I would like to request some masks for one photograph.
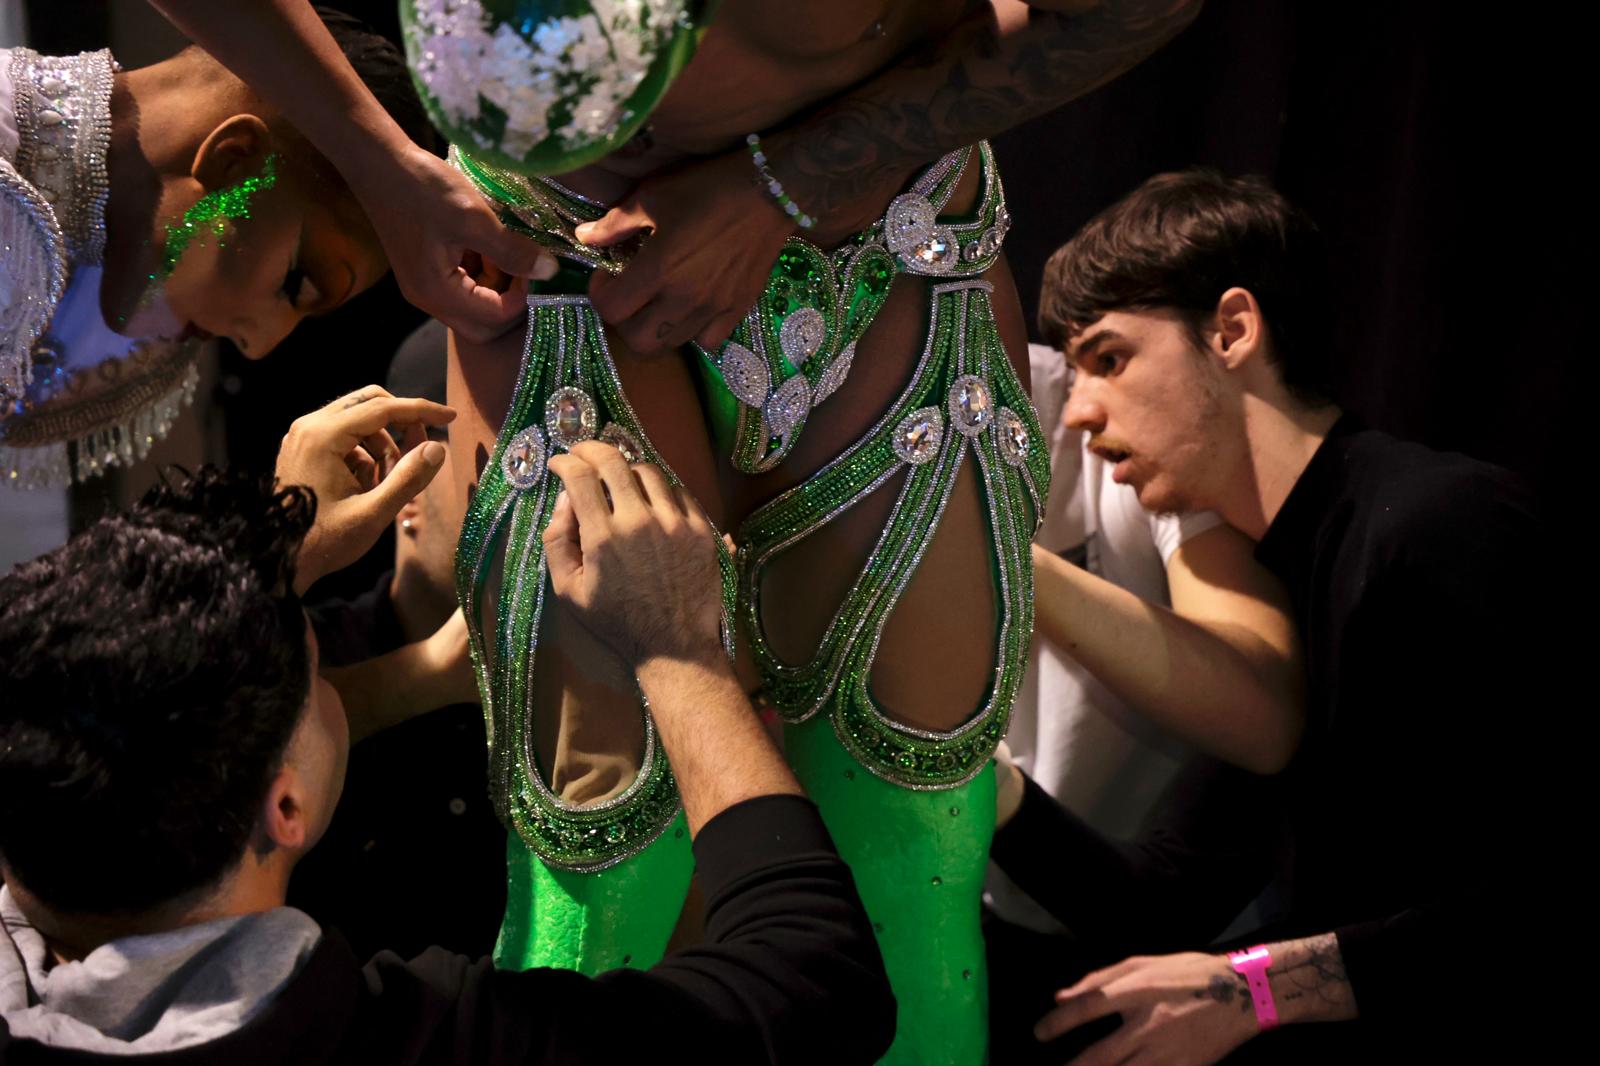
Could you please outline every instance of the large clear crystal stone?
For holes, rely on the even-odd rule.
[[[975,436],[988,426],[993,418],[993,407],[988,387],[982,379],[974,375],[964,375],[954,382],[949,393],[948,406],[951,419],[958,431],[969,437]]]
[[[722,353],[720,363],[723,377],[730,391],[740,400],[749,406],[760,407],[766,402],[770,388],[770,373],[766,363],[749,348],[736,342],[728,342]]]
[[[826,334],[826,321],[824,315],[814,307],[801,307],[792,312],[784,321],[780,329],[780,344],[784,354],[792,365],[798,369],[823,346]]]
[[[502,455],[502,469],[508,483],[519,490],[533,487],[540,479],[545,471],[546,449],[542,435],[536,426],[529,426],[518,433],[507,445]]]
[[[644,451],[632,434],[615,422],[608,422],[599,435],[599,439],[616,447],[626,460],[631,463],[644,461]]]
[[[922,273],[940,274],[950,272],[959,262],[960,252],[958,244],[951,233],[943,227],[938,227],[929,238],[914,248],[911,257],[914,266]]]
[[[819,405],[842,386],[851,368],[856,349],[856,342],[850,342],[827,366],[818,380],[813,397],[813,405]]]
[[[926,197],[913,193],[898,196],[890,205],[886,213],[884,240],[889,250],[896,255],[906,256],[929,238],[934,228],[936,213],[931,203]]]
[[[1008,408],[1000,407],[995,420],[997,437],[1000,451],[1003,459],[1013,466],[1020,466],[1026,461],[1031,443],[1031,437],[1026,423],[1020,415]]]
[[[912,465],[921,465],[935,458],[942,443],[944,428],[941,412],[935,407],[926,407],[914,411],[899,423],[894,432],[891,442],[894,451],[901,460]]]
[[[545,409],[545,428],[554,442],[565,449],[581,441],[593,438],[596,432],[597,410],[594,402],[587,392],[577,387],[568,386],[557,390],[547,399]]]

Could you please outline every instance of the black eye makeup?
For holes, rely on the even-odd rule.
[[[281,292],[293,307],[298,309],[303,296],[307,275],[295,262],[287,272],[281,287]]]

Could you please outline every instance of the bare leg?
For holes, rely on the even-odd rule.
[[[964,464],[934,539],[885,627],[871,675],[871,688],[887,715],[907,726],[945,732],[965,722],[983,703],[994,676],[996,600],[991,561],[994,556],[982,492],[974,463]],[[808,422],[795,450],[777,471],[732,485],[741,517],[789,486],[800,483],[863,435],[906,385],[926,338],[930,283],[914,276],[902,276],[859,346],[848,383]],[[843,601],[889,517],[899,483],[898,478],[770,561],[762,577],[763,624],[769,644],[786,663],[798,664],[811,659],[837,606]],[[988,272],[999,329],[1014,370],[1027,382],[1026,335],[1010,272],[1001,262]],[[966,209],[976,192],[977,167],[972,167],[952,201],[952,213]],[[929,649],[937,649],[936,667],[930,669]]]

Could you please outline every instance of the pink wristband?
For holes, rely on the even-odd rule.
[[[1270,952],[1265,945],[1258,945],[1245,951],[1235,953],[1229,956],[1229,961],[1234,971],[1246,978],[1260,1031],[1266,1031],[1277,1027],[1279,1021],[1268,975],[1272,960]]]

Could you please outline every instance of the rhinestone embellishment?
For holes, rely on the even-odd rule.
[[[943,441],[944,427],[943,419],[937,407],[930,406],[913,411],[896,427],[891,442],[895,454],[903,461],[914,466],[924,464],[935,458]]]
[[[939,226],[927,240],[919,244],[911,253],[911,260],[918,272],[933,274],[942,274],[950,272],[959,262],[960,254],[958,245],[949,230]]]
[[[950,417],[957,431],[970,438],[979,435],[995,417],[988,387],[977,375],[966,375],[956,379],[949,392],[948,405]]]
[[[532,488],[540,481],[545,471],[547,452],[544,438],[537,426],[528,426],[511,439],[501,456],[501,467],[507,482],[516,489],[525,490]]]
[[[826,319],[820,311],[812,307],[801,307],[790,314],[784,321],[780,329],[780,343],[783,353],[794,367],[799,368],[822,348],[826,333]]]
[[[608,422],[599,435],[600,441],[613,445],[630,464],[644,461],[645,456],[642,448],[630,432],[614,422]]]
[[[1016,412],[1006,407],[1000,407],[995,418],[996,433],[1000,452],[1003,459],[1012,466],[1022,466],[1028,458],[1031,439],[1026,423]]]
[[[856,343],[852,342],[844,348],[824,370],[816,384],[813,396],[813,406],[819,405],[841,387],[851,369],[856,349]]]
[[[885,242],[890,252],[905,257],[911,254],[933,234],[936,214],[932,204],[926,197],[912,192],[898,197],[890,204],[885,216]]]
[[[728,342],[722,354],[720,364],[723,378],[731,392],[740,400],[749,406],[760,407],[766,402],[770,388],[770,372],[765,362],[746,346],[735,342]]]
[[[811,392],[809,383],[803,374],[796,374],[783,383],[768,400],[763,409],[763,415],[771,437],[781,437],[788,435],[807,415],[811,406]]]
[[[592,439],[595,435],[598,416],[594,401],[584,390],[569,386],[557,390],[547,399],[545,407],[545,427],[552,441],[561,448],[568,449],[583,440]]]

